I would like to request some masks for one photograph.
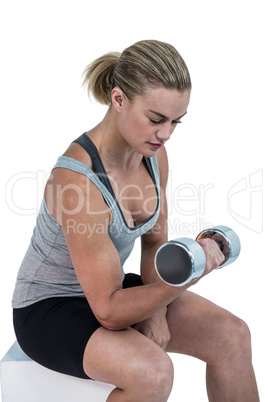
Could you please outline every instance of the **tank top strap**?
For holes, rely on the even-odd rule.
[[[156,185],[155,175],[153,170],[150,158],[146,157],[143,157],[143,160],[145,164],[145,166],[147,169],[155,185]]]
[[[98,151],[95,145],[88,136],[84,133],[79,137],[75,140],[72,142],[80,144],[86,151],[89,155],[92,161],[92,163],[98,176],[100,180],[105,186],[115,199],[115,195],[111,184],[105,169],[102,162]]]

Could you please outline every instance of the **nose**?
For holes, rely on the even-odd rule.
[[[167,125],[164,125],[160,128],[158,130],[156,135],[158,139],[162,141],[168,141],[172,133],[172,128],[170,124],[165,124]]]

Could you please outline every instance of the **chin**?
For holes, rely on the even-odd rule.
[[[141,154],[145,157],[152,157],[156,155],[159,151],[160,150],[149,151],[151,150],[144,152]]]

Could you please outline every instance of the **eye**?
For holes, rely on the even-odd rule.
[[[157,125],[165,123],[165,120],[163,119],[158,120],[150,119],[149,119],[151,123]],[[175,120],[173,121],[172,122],[173,125],[181,124],[183,122],[180,120]]]
[[[163,120],[162,119],[157,121],[157,120],[150,119],[150,122],[153,124],[159,124],[163,123]]]

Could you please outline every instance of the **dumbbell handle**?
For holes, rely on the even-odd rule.
[[[188,238],[180,238],[164,243],[157,251],[155,257],[155,268],[160,278],[168,284],[175,286],[182,286],[199,277],[203,274],[206,264],[206,259],[204,251],[198,242],[198,240],[209,238],[215,241],[221,250],[225,257],[225,261],[217,268],[221,268],[235,261],[240,253],[240,242],[238,237],[234,231],[225,226],[218,226],[202,231],[197,237],[195,241]]]

